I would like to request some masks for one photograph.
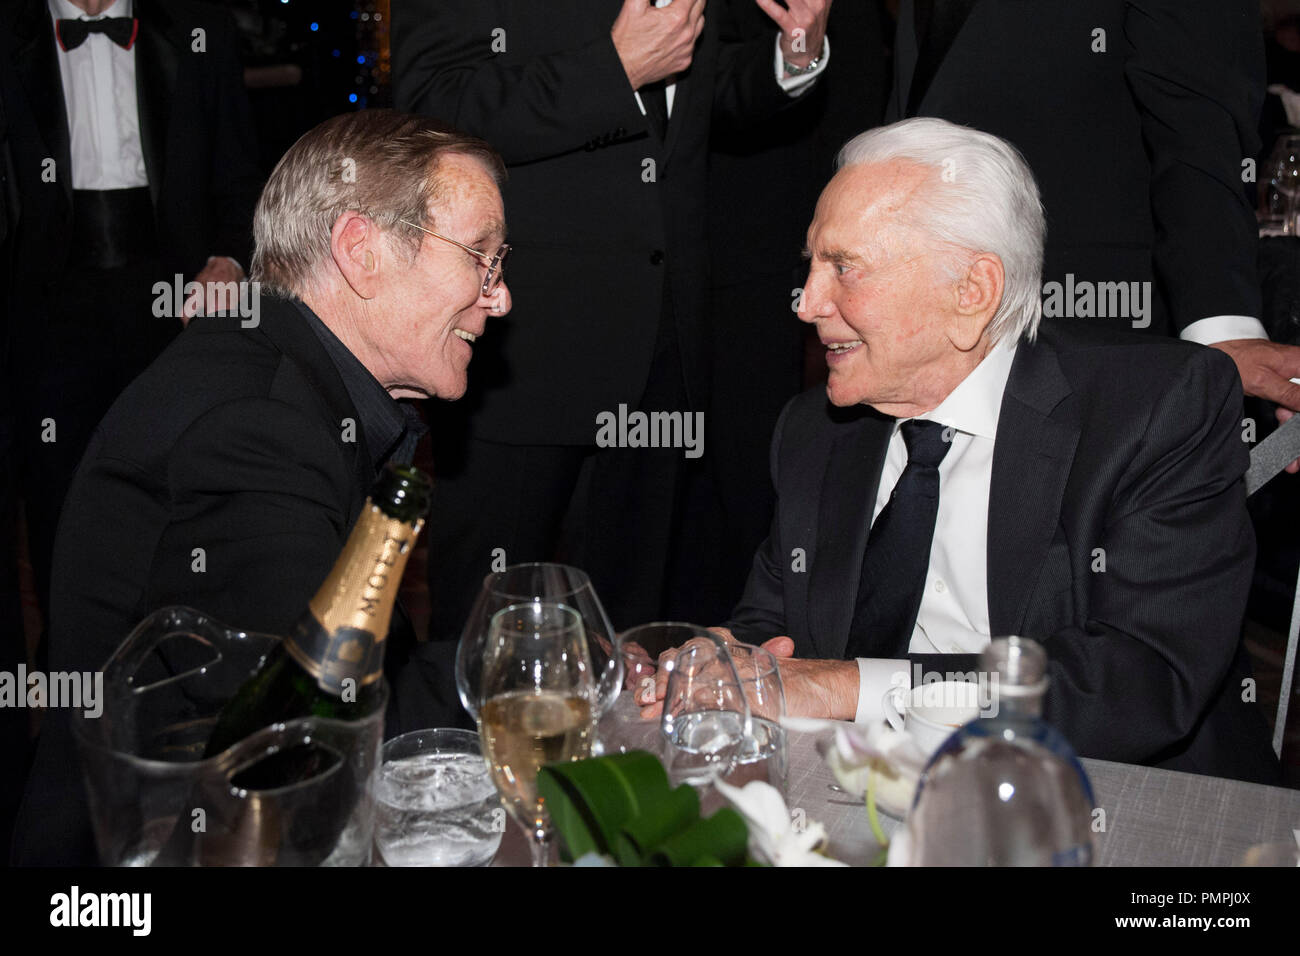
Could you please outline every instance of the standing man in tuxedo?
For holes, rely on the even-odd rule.
[[[0,449],[1,569],[8,571],[18,548],[15,514],[22,499],[38,603],[47,622],[54,536],[65,495],[91,433],[116,396],[182,328],[183,315],[155,316],[156,282],[241,280],[251,249],[250,221],[259,181],[234,27],[224,10],[188,0],[1,0],[0,97],[4,104],[11,175],[2,289],[6,322],[0,329]],[[17,576],[6,572],[0,587],[17,594]],[[5,749],[4,764],[14,768],[26,763]],[[190,314],[202,305],[195,299],[186,304]]]
[[[572,502],[572,534],[563,556],[588,570],[617,627],[624,627],[662,615],[670,544],[676,531],[680,476],[687,449],[597,447],[598,415],[628,412],[704,412],[708,393],[706,194],[707,143],[714,116],[756,120],[795,104],[828,61],[825,25],[831,0],[754,0],[775,26],[738,42],[721,42],[724,8],[698,0],[653,4],[646,0],[412,0],[394,7],[394,79],[398,107],[434,116],[494,143],[511,169],[506,195],[512,218],[512,284],[518,298],[514,317],[479,345],[483,374],[470,398],[463,441],[445,420],[435,427],[436,484],[429,558],[434,639],[456,638],[484,574],[501,564],[553,559],[564,518]]]
[[[1107,321],[1170,334],[1219,348],[1233,358],[1246,393],[1276,403],[1283,421],[1300,405],[1300,347],[1270,342],[1263,327],[1256,259],[1257,223],[1245,189],[1258,148],[1257,123],[1264,96],[1264,65],[1258,2],[1246,0],[901,0],[896,40],[895,85],[886,120],[930,115],[991,132],[1012,142],[1024,155],[1039,181],[1048,220],[1044,283],[1151,282],[1150,312],[1110,316]]]
[[[1249,459],[1239,431],[1241,390],[1231,362],[1216,349],[1069,320],[1038,323],[1044,217],[1032,174],[1016,150],[997,137],[935,119],[919,118],[866,132],[844,146],[840,170],[823,193],[807,237],[811,265],[798,318],[815,326],[829,365],[829,382],[791,401],[776,428],[770,461],[779,504],[729,628],[738,639],[765,643],[778,654],[791,714],[860,721],[879,717],[882,696],[893,683],[913,680],[909,659],[932,671],[968,671],[992,637],[1018,634],[1042,642],[1051,664],[1045,714],[1084,756],[1267,782],[1279,776],[1264,719],[1245,684],[1251,672],[1239,637],[1255,552],[1242,479]]]
[[[765,459],[772,430],[784,405],[804,388],[806,329],[791,319],[806,270],[800,256],[804,232],[840,147],[865,125],[875,125],[882,118],[890,74],[887,47],[893,26],[880,0],[857,0],[832,6],[827,33],[834,37],[835,55],[796,109],[738,126],[723,120],[714,124],[710,140],[708,196],[711,280],[709,321],[712,340],[723,345],[712,350],[710,408],[707,416],[708,456],[689,465],[685,519],[694,532],[678,553],[669,616],[718,621],[727,615],[748,574],[753,553],[765,537],[774,499]],[[762,25],[765,15],[752,0],[724,0],[737,37]]]

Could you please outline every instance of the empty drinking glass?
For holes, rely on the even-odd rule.
[[[751,729],[737,758],[734,769],[727,775],[726,782],[739,787],[753,780],[762,780],[777,788],[785,797],[788,766],[786,732],[781,723],[786,714],[784,693],[776,657],[765,649],[744,643],[734,642],[726,644],[751,715]]]
[[[661,720],[664,763],[673,784],[688,783],[701,787],[731,772],[752,729],[749,706],[736,669],[721,639],[708,635],[694,638],[683,644],[671,662]]]

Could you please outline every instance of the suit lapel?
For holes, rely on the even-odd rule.
[[[840,660],[846,650],[872,512],[894,420],[869,409],[854,410],[855,420],[844,425],[831,450],[821,488],[816,541],[809,588],[807,631],[815,647],[815,656]]]
[[[136,51],[136,80],[141,143],[151,195],[156,208],[163,179],[168,125],[179,68],[179,53],[188,39],[188,35],[173,35],[174,23],[163,5],[142,0],[136,0],[135,9],[140,22]]]
[[[978,0],[914,0],[914,27],[918,53],[908,90],[907,116],[915,116],[932,82],[951,46]]]
[[[1000,411],[991,477],[987,540],[988,603],[991,632],[995,637],[1021,632],[1032,590],[1038,580],[1043,557],[1056,531],[1064,492],[1081,432],[1076,417],[1066,411],[1053,412],[1071,392],[1053,348],[1040,337],[1036,343],[1020,342]]]
[[[24,88],[46,150],[55,161],[55,175],[71,209],[72,187],[69,129],[61,78],[55,45],[53,22],[44,0],[30,0],[22,8],[14,28],[15,68]]]

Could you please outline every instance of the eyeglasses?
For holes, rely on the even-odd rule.
[[[413,227],[434,237],[452,244],[473,255],[487,264],[487,271],[481,287],[481,295],[487,295],[494,291],[503,279],[505,261],[511,249],[510,245],[504,243],[490,256],[460,242],[403,219],[398,221]]]

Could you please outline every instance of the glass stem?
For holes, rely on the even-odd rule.
[[[532,867],[548,867],[552,865],[552,855],[553,841],[549,831],[542,821],[537,821],[530,832],[530,846],[532,857]]]

